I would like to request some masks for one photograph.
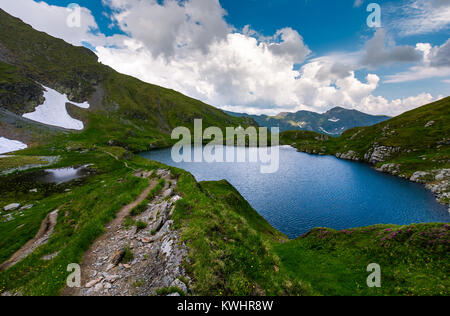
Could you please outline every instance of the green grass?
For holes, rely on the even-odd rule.
[[[130,229],[131,227],[135,225],[135,220],[132,218],[127,216],[125,219],[124,224],[125,225],[123,225],[126,230]]]
[[[183,197],[176,204],[173,218],[176,228],[181,230],[183,241],[188,245],[188,259],[184,266],[192,280],[192,294],[197,295],[433,295],[448,295],[449,250],[448,241],[448,227],[441,224],[416,225],[412,227],[380,226],[350,230],[346,233],[325,229],[317,229],[306,237],[291,241],[268,224],[227,181],[197,183],[190,173],[174,168],[167,167],[177,179],[176,193]],[[35,207],[14,221],[0,224],[0,261],[4,261],[36,233],[43,218],[57,207],[61,207],[60,215],[51,240],[14,267],[0,273],[0,291],[20,292],[25,295],[57,295],[63,287],[68,274],[65,269],[68,263],[79,263],[84,253],[95,239],[104,232],[104,225],[113,219],[116,212],[136,198],[148,184],[145,180],[132,176],[133,171],[125,167],[124,160],[117,161],[105,153],[102,147],[84,154],[57,148],[57,152],[62,158],[57,167],[94,162],[97,172],[91,177],[80,183],[69,183],[70,192],[57,188],[41,189],[43,195],[37,199],[27,190],[32,184],[10,191],[11,195],[18,194],[24,202],[39,200]],[[367,263],[380,263],[382,270],[382,289],[369,289],[365,284]],[[135,156],[127,159],[128,165],[134,169],[155,170],[165,166],[155,162]],[[381,239],[388,236],[387,227],[402,232],[387,244]],[[40,260],[44,255],[59,252],[57,257],[48,262]],[[1,177],[10,180],[0,183],[8,183],[26,172]],[[446,244],[436,244],[435,233],[442,234]],[[29,154],[48,155],[45,150],[31,149]],[[155,193],[160,191],[165,185],[165,181],[159,181]],[[128,218],[129,225],[137,225],[132,218]],[[406,232],[411,227],[415,233]]]
[[[127,246],[125,246],[123,250],[124,252],[123,259],[122,257],[121,263],[125,264],[129,263],[134,259],[134,255],[131,249]]]
[[[148,224],[140,220],[135,223],[137,224],[135,224],[138,231],[147,228],[148,225],[146,225]]]
[[[0,291],[19,291],[25,295],[57,295],[64,285],[67,274],[66,268],[69,263],[80,263],[83,255],[95,238],[104,232],[104,225],[112,220],[118,210],[135,199],[145,188],[149,184],[145,180],[132,176],[130,171],[124,168],[123,164],[102,153],[97,152],[91,155],[74,155],[66,157],[60,164],[78,162],[80,158],[86,163],[90,157],[94,161],[99,171],[97,175],[90,178],[84,183],[77,185],[72,185],[70,192],[51,191],[48,197],[43,197],[36,206],[25,216],[8,223],[0,223],[0,235],[1,239],[0,256],[2,262],[8,258],[36,233],[43,218],[56,208],[60,207],[58,221],[53,234],[48,243],[40,247],[32,254],[11,268],[0,273]],[[60,251],[58,256],[52,260],[47,262],[40,260],[43,256]],[[14,187],[10,187],[11,194],[14,194]]]
[[[39,157],[31,156],[11,156],[13,157],[8,157],[0,158],[0,171],[9,169],[16,168],[28,165],[35,165],[44,164],[44,165],[48,163],[47,161]]]
[[[177,293],[181,295],[179,296],[186,296],[186,294],[184,291],[177,287],[167,287],[165,288],[161,288],[156,291],[156,294],[159,296],[166,296],[170,294]]]
[[[231,185],[224,181],[197,184],[191,175],[182,173],[178,180],[177,189],[184,198],[177,202],[173,218],[177,227],[183,230],[182,238],[188,244],[190,263],[185,267],[194,280],[194,293],[201,295],[266,295],[290,294],[294,291],[309,293],[300,283],[291,282],[275,271],[280,263],[279,259],[271,250],[271,243],[288,240],[285,236],[275,230],[256,213]]]
[[[450,281],[448,277],[450,270],[449,244],[450,240],[449,226],[445,224],[421,224],[408,226],[380,225],[342,231],[336,231],[329,229],[315,229],[308,236],[283,244],[279,244],[274,247],[282,262],[282,271],[287,273],[291,278],[309,282],[320,295],[416,295],[443,295],[448,296],[450,292]],[[381,288],[368,288],[366,280],[370,273],[366,271],[367,266],[372,263],[380,264],[382,284]]]

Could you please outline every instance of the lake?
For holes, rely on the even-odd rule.
[[[295,238],[316,227],[327,227],[340,230],[377,224],[396,224],[400,225],[430,222],[450,222],[450,216],[447,207],[438,203],[432,193],[423,186],[394,176],[378,172],[366,164],[342,160],[329,156],[320,156],[301,153],[292,147],[280,146],[280,167],[277,173],[269,174],[261,174],[259,163],[214,163],[174,162],[171,157],[171,149],[157,150],[140,154],[144,157],[186,170],[193,174],[198,181],[228,180],[271,225],[291,238]],[[249,148],[238,148],[235,150],[248,152]],[[203,150],[196,147],[192,152]]]

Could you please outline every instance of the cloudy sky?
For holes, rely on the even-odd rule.
[[[77,1],[55,0],[0,0],[0,7],[11,14],[20,18],[37,29],[76,45],[83,45],[95,51],[101,62],[144,81],[174,89],[222,109],[259,114],[275,114],[286,111],[309,110],[324,112],[336,105],[376,114],[396,115],[450,94],[450,0],[405,0],[377,1],[381,8],[381,28],[370,28],[367,23],[367,7],[373,0],[123,0],[79,0],[80,25],[75,16],[76,8],[70,4]]]

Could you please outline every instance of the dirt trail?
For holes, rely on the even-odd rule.
[[[115,237],[113,236],[120,230],[123,222],[133,209],[144,201],[150,193],[150,192],[157,184],[157,180],[151,180],[150,184],[140,195],[134,202],[123,207],[116,215],[115,219],[107,225],[106,231],[102,236],[98,237],[86,252],[83,258],[81,267],[81,271],[87,271],[89,267],[96,263],[97,257],[96,249],[101,245]],[[63,292],[63,296],[75,296],[79,295],[78,290],[74,288],[75,289],[66,288]],[[82,273],[82,285],[87,281],[86,274]]]
[[[8,260],[1,265],[0,266],[0,271],[5,270],[13,266],[25,258],[40,246],[48,242],[52,234],[54,228],[57,222],[57,220],[59,209],[58,209],[48,214],[43,221],[39,230],[35,237],[29,241],[20,249]]]
[[[162,179],[166,180],[164,186],[152,200],[146,201],[146,207],[134,216],[130,216],[131,210],[148,196],[149,190],[145,191],[138,200],[122,209],[115,220],[108,225],[106,233],[94,242],[84,256],[81,266],[81,288],[66,288],[61,295],[70,296],[141,296],[155,295],[158,289],[176,287],[187,293],[190,282],[183,265],[187,257],[187,247],[181,240],[181,233],[173,228],[171,217],[175,207],[175,202],[182,198],[175,193],[176,181],[168,170],[158,169],[150,186],[151,189]],[[135,176],[146,178],[153,176],[151,172],[135,172]],[[136,224],[124,226],[125,220],[128,216]],[[125,255],[125,248],[127,253],[132,255],[129,260],[122,262]],[[144,227],[138,228],[136,222],[145,223]],[[180,278],[186,282],[182,282]]]

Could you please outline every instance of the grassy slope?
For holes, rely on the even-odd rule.
[[[305,132],[289,131],[281,134],[281,139],[284,144],[294,145],[301,150],[327,154],[343,153],[353,149],[362,160],[365,153],[369,151],[375,143],[380,146],[399,147],[404,151],[399,153],[397,159],[418,156],[422,154],[435,154],[439,157],[439,152],[443,152],[440,160],[445,164],[448,151],[448,142],[450,138],[450,96],[441,100],[418,108],[386,121],[370,127],[358,127],[345,132],[340,138],[325,138],[315,139],[321,135],[311,132]],[[430,127],[424,127],[429,121],[435,121],[435,124]],[[406,152],[410,150],[413,152]]]
[[[75,102],[90,101],[91,107],[88,111],[69,106],[69,112],[75,117],[83,120],[87,129],[81,133],[74,133],[60,140],[102,145],[117,145],[135,151],[170,145],[171,130],[178,126],[193,127],[194,119],[203,119],[204,127],[213,126],[224,128],[230,126],[247,126],[256,124],[251,119],[232,117],[213,107],[174,91],[146,83],[131,77],[120,74],[108,67],[97,62],[97,56],[86,48],[73,46],[34,29],[0,9],[0,57],[1,67],[8,67],[11,78],[6,78],[4,73],[0,78],[0,84],[5,81],[16,87],[22,82],[32,83],[35,81],[68,95],[69,99]],[[20,99],[20,89],[9,91],[0,90],[0,100],[4,99],[0,106],[21,115],[30,106]],[[3,129],[10,129],[6,134],[13,134],[18,128],[12,124],[4,124]],[[42,142],[38,135],[34,135],[34,142]],[[33,97],[38,98],[43,92],[39,90]],[[20,133],[15,133],[21,140]]]
[[[310,283],[321,295],[450,295],[450,281],[448,277],[450,270],[450,227],[445,224],[420,224],[408,226],[380,225],[349,230],[339,231],[328,229],[315,229],[306,236],[284,244],[275,245],[276,252],[283,263],[281,271],[287,273],[292,279]],[[381,288],[367,288],[366,280],[370,273],[365,270],[370,263],[378,263],[381,268]]]

